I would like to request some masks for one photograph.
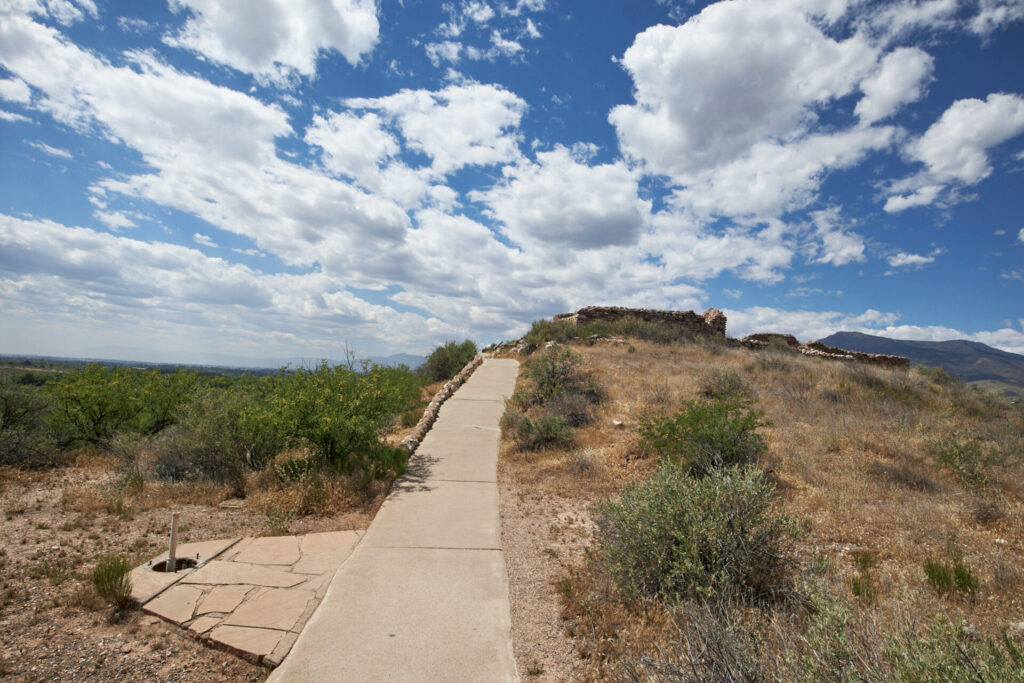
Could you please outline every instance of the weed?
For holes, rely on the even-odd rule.
[[[272,509],[266,515],[265,525],[268,536],[280,536],[287,535],[290,531],[290,527],[295,519],[295,514],[279,509]]]
[[[535,661],[527,667],[527,674],[530,676],[539,676],[543,674],[545,670],[543,665]]]
[[[851,591],[853,595],[868,603],[873,603],[877,595],[877,587],[871,570],[877,563],[877,558],[870,550],[854,553],[854,562],[858,572],[850,578]]]
[[[58,586],[73,576],[74,572],[70,562],[65,559],[59,558],[47,558],[42,560],[39,564],[30,568],[25,572],[28,578],[37,579],[46,578],[53,586]]]
[[[101,558],[94,569],[92,575],[93,585],[97,594],[114,607],[118,611],[123,610],[131,604],[132,581],[130,574],[131,567],[126,557],[114,555]]]
[[[891,680],[899,683],[936,680],[951,681],[1024,681],[1024,649],[1004,632],[1000,638],[973,636],[962,619],[952,623],[946,616],[937,616],[926,634],[920,637],[909,625],[900,633],[891,637],[885,651],[886,658],[892,668]]]

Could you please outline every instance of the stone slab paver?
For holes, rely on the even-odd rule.
[[[302,536],[236,539],[210,542],[197,552],[209,562],[195,569],[171,573],[153,572],[150,563],[134,570],[143,585],[164,591],[145,602],[143,609],[186,628],[194,636],[228,649],[245,658],[271,666],[279,664],[295,642],[298,632],[314,612],[336,571],[362,537],[361,530],[311,534]]]
[[[214,560],[181,579],[181,583],[194,584],[240,584],[276,587],[289,587],[294,586],[304,581],[306,577],[276,568],[271,568],[258,565]]]
[[[219,585],[212,588],[205,596],[199,605],[196,614],[201,615],[213,612],[228,613],[236,609],[253,589],[251,585]]]
[[[264,565],[294,565],[302,557],[299,547],[298,536],[278,536],[252,539],[239,553],[231,558],[232,562],[237,562]]]
[[[160,595],[149,602],[144,607],[144,611],[159,616],[175,623],[181,624],[192,619],[197,605],[204,593],[201,589],[191,586],[176,585],[169,588]]]
[[[212,628],[218,625],[223,619],[216,617],[203,616],[193,620],[189,625],[189,630],[197,635],[201,635],[204,634]]]
[[[300,544],[302,556],[292,568],[292,572],[307,574],[323,574],[338,567],[349,556],[361,537],[362,531],[352,531],[308,534],[300,538]]]
[[[256,597],[247,601],[224,620],[224,625],[231,625],[280,629],[286,631],[292,629],[300,616],[304,613],[308,604],[316,596],[313,591],[303,590],[271,589]]]
[[[262,657],[272,653],[286,631],[271,629],[221,625],[214,629],[209,635],[210,639],[215,642],[241,653],[257,657]]]
[[[294,646],[268,680],[272,682],[309,681],[516,681],[517,677],[511,642],[507,576],[500,538],[496,483],[492,475],[497,457],[497,430],[505,399],[513,391],[518,370],[517,361],[487,359],[443,407],[436,423],[411,461],[408,475],[398,481],[351,557],[338,569],[323,601],[299,635]]]

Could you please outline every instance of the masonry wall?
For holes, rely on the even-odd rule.
[[[590,322],[601,321],[611,323],[629,317],[646,322],[668,323],[682,328],[696,336],[707,336],[718,335],[725,337],[727,318],[719,309],[709,308],[702,315],[691,311],[671,311],[603,306],[589,306],[572,313],[555,315],[554,320],[569,321],[576,325],[582,325]]]

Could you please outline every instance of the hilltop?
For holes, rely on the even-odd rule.
[[[498,349],[523,361],[520,379],[503,421],[502,482],[503,544],[508,555],[514,642],[521,675],[530,680],[719,680],[729,668],[745,673],[738,680],[928,679],[977,667],[993,680],[1016,680],[1024,627],[1024,544],[1023,409],[992,392],[978,391],[934,368],[884,367],[839,354],[816,356],[799,351],[782,335],[770,335],[752,348],[719,334],[683,334],[670,325],[625,316],[595,332],[591,321],[538,321],[523,339]]]

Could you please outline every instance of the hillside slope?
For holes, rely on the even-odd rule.
[[[933,342],[892,339],[855,332],[838,332],[820,340],[828,345],[869,353],[881,353],[905,356],[911,360],[912,365],[924,365],[941,367],[950,374],[968,382],[988,381],[1002,383],[1024,390],[1024,356],[993,348],[982,343],[964,340]]]
[[[1024,409],[992,394],[974,392],[926,370],[893,370],[809,357],[779,349],[749,350],[706,339],[691,343],[655,343],[638,339],[569,340],[555,346],[538,337],[534,353],[518,354],[524,370],[505,419],[500,472],[516,654],[529,680],[678,680],[669,674],[689,671],[686,652],[720,652],[759,672],[760,680],[833,680],[853,671],[873,680],[900,680],[901,653],[932,653],[917,663],[925,673],[942,670],[945,655],[973,645],[966,632],[994,638],[1024,616],[1024,480],[1021,476]],[[607,554],[620,538],[650,542],[683,537],[677,531],[619,535],[609,523],[605,501],[628,500],[628,516],[648,531],[699,514],[644,518],[681,497],[637,493],[666,470],[647,437],[651,424],[668,416],[704,435],[706,422],[687,423],[680,415],[701,415],[718,402],[731,413],[715,430],[734,430],[747,407],[763,415],[763,425],[746,424],[764,436],[766,449],[755,462],[800,530],[790,541],[795,599],[791,605],[759,601],[731,603],[718,590],[705,593],[716,601],[705,610],[696,599],[624,594],[608,568],[622,556]],[[957,573],[963,586],[942,584],[942,572]],[[713,680],[712,661],[701,661],[702,673]],[[799,604],[817,604],[816,610],[802,611]],[[637,575],[654,576],[649,564]],[[672,557],[673,549],[650,557]],[[758,634],[748,642],[739,633]]]

